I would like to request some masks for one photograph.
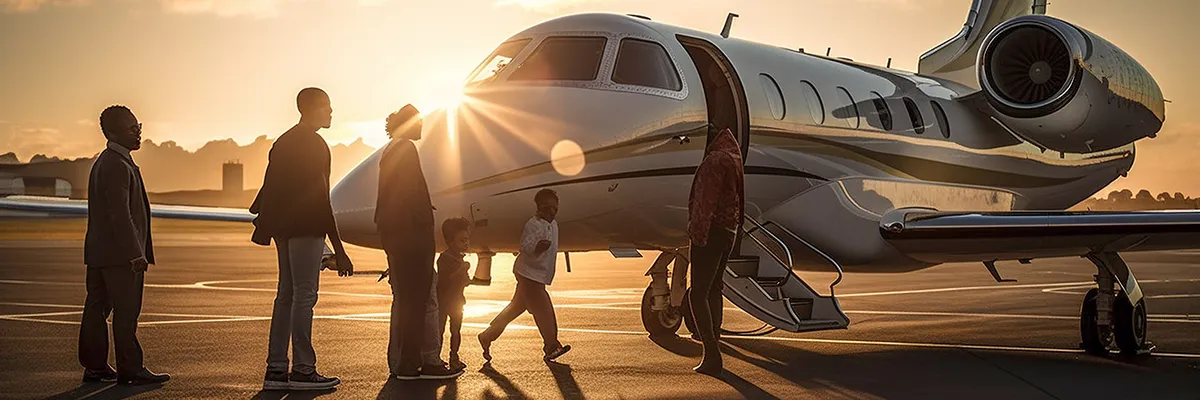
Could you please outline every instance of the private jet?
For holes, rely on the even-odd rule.
[[[642,320],[651,335],[673,335],[686,323],[687,207],[690,184],[713,126],[729,127],[740,141],[745,162],[747,211],[736,251],[723,278],[725,298],[765,324],[753,334],[847,329],[850,323],[833,290],[845,272],[903,273],[952,262],[979,262],[1001,283],[997,262],[1029,263],[1041,258],[1084,257],[1096,265],[1095,286],[1083,298],[1080,316],[1081,348],[1097,353],[1148,353],[1146,301],[1121,252],[1200,248],[1200,212],[1064,212],[1126,174],[1134,163],[1136,141],[1156,136],[1165,118],[1165,99],[1151,74],[1120,48],[1080,26],[1046,15],[1046,0],[974,0],[961,32],[921,56],[917,73],[732,38],[733,13],[718,34],[659,23],[639,15],[577,14],[542,22],[504,40],[466,79],[461,104],[427,113],[419,149],[438,219],[462,216],[473,221],[473,249],[484,268],[496,253],[515,252],[536,191],[550,187],[560,194],[560,251],[569,252],[610,251],[616,257],[640,257],[641,251],[658,251],[642,301]],[[338,225],[346,242],[380,249],[373,217],[379,167],[378,151],[341,180],[331,193]],[[82,201],[10,196],[0,208],[55,214],[87,213]],[[156,217],[250,222],[254,216],[242,210],[155,206]],[[828,287],[799,278],[809,271],[827,273]]]

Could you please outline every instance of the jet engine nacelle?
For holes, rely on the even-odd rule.
[[[1160,88],[1152,77],[1137,61],[1103,38],[1067,22],[1043,15],[1029,15],[1011,19],[997,26],[983,41],[978,58],[978,75],[984,95],[996,113],[996,117],[1017,135],[1044,148],[1063,152],[1086,153],[1116,148],[1146,137],[1153,137],[1160,129],[1165,118],[1164,100]]]

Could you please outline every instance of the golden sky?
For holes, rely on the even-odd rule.
[[[439,0],[0,0],[0,153],[14,150],[23,161],[36,153],[73,157],[92,155],[103,143],[95,121],[103,107],[117,102],[130,106],[145,124],[144,136],[157,142],[171,140],[192,149],[212,139],[231,138],[243,144],[260,135],[277,136],[295,123],[294,96],[298,89],[316,85],[329,91],[335,108],[333,128],[323,133],[331,143],[347,143],[360,137],[375,147],[386,141],[381,122],[388,113],[410,102],[427,111],[446,99],[485,55],[511,34],[557,15],[594,11],[642,14],[663,22],[718,32],[728,11],[742,15],[733,28],[733,36],[790,48],[833,49],[832,54],[878,65],[893,57],[893,67],[915,71],[918,55],[960,30],[971,0]],[[1153,73],[1168,100],[1167,123],[1157,139],[1139,142],[1137,162],[1130,175],[1113,186],[1200,194],[1200,114],[1200,82],[1193,76],[1200,57],[1194,38],[1200,37],[1200,0],[1054,0],[1049,7],[1049,14],[1078,24],[1120,46]]]

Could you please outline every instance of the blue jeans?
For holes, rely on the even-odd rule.
[[[319,286],[319,275],[324,245],[324,237],[297,237],[293,238],[275,238],[279,262],[279,276],[277,292],[271,321],[267,365],[267,371],[287,372],[289,367],[288,350],[290,341],[292,351],[292,371],[302,374],[308,374],[315,371],[316,356],[312,344],[312,331],[313,309],[316,303]]]

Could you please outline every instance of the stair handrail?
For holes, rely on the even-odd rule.
[[[766,229],[763,224],[760,223],[752,217],[747,214],[744,214],[744,219],[749,221],[756,226],[757,229],[762,231],[777,243],[778,243],[783,250],[787,258],[786,263],[787,268],[792,268],[793,263],[793,259],[790,248],[779,238],[773,233]],[[775,258],[777,262],[784,263],[784,260],[780,259],[778,255],[771,251],[759,240],[753,236],[753,230],[746,230],[746,236],[749,237],[756,242],[765,250]]]
[[[833,265],[834,265],[837,271],[837,278],[830,285],[830,295],[834,296],[834,287],[842,281],[844,273],[842,266],[833,258],[796,234],[789,229],[779,224],[772,222],[768,222],[768,223],[776,226],[789,236],[803,244]],[[769,233],[771,232],[765,228],[765,226],[759,225],[762,230]]]

